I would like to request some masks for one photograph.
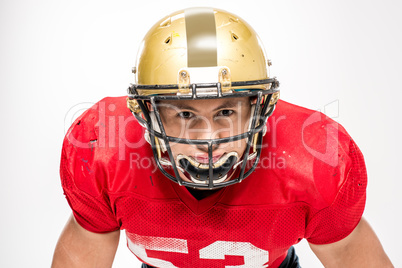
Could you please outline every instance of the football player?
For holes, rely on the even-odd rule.
[[[61,175],[62,185],[73,214],[61,235],[55,251],[52,267],[111,267],[118,243],[120,230],[125,230],[129,249],[147,267],[299,267],[299,261],[292,246],[305,239],[325,267],[393,267],[376,236],[362,216],[365,204],[367,177],[363,157],[359,149],[343,127],[322,114],[279,100],[279,81],[268,73],[270,62],[255,31],[239,17],[226,11],[209,8],[190,8],[170,15],[157,22],[145,36],[134,69],[136,82],[128,88],[128,97],[105,98],[88,110],[73,123],[64,140],[61,161]]]

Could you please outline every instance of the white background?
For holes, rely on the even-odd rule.
[[[369,174],[368,197],[365,215],[377,233],[386,251],[396,267],[402,266],[400,247],[402,219],[400,215],[402,202],[400,195],[401,187],[401,90],[402,56],[401,17],[402,3],[396,0],[368,1],[325,0],[283,1],[176,1],[100,1],[2,0],[0,4],[0,118],[1,122],[0,141],[0,204],[1,208],[0,237],[1,254],[0,267],[49,267],[56,242],[70,211],[62,192],[58,173],[61,144],[66,128],[85,105],[80,103],[95,102],[103,97],[125,95],[128,84],[134,80],[131,71],[140,41],[152,24],[168,13],[190,6],[213,6],[233,12],[249,22],[259,34],[273,63],[271,71],[281,82],[281,98],[309,108],[324,110],[345,126],[364,153]],[[113,267],[139,267],[139,263],[126,247],[123,236]],[[304,241],[296,247],[303,267],[322,267]]]

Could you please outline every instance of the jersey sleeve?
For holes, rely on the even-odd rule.
[[[73,124],[67,133],[64,140],[61,158],[60,171],[61,182],[65,196],[76,220],[82,227],[89,231],[99,233],[104,233],[118,230],[120,226],[117,220],[108,196],[106,175],[102,168],[102,164],[98,163],[99,154],[96,150],[96,143],[97,139],[94,127],[97,120],[95,111],[90,111],[93,107],[79,118]]]
[[[364,161],[362,153],[352,139],[350,139],[349,150],[348,156],[351,163],[349,170],[346,173],[346,178],[340,188],[332,204],[316,213],[309,222],[306,229],[307,239],[309,243],[318,244],[326,244],[338,241],[346,237],[352,232],[359,222],[362,216],[364,210],[366,197],[367,175]]]

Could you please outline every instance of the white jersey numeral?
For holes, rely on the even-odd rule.
[[[167,261],[155,258],[151,258],[147,256],[146,249],[151,250],[158,251],[171,252],[184,253],[188,253],[187,241],[182,239],[146,236],[142,236],[134,234],[130,234],[130,238],[128,238],[128,246],[131,251],[138,257],[149,264],[156,267],[178,268],[171,263]]]
[[[220,241],[216,241],[208,246],[203,248],[199,251],[201,259],[224,259],[225,255],[236,256],[244,256],[244,265],[228,266],[224,266],[227,268],[235,268],[268,267],[269,252],[256,247],[248,242],[238,242]]]
[[[244,256],[244,265],[228,266],[224,267],[229,268],[268,267],[269,254],[268,251],[258,248],[248,242],[217,241],[199,250],[199,255],[200,259],[216,259],[224,260],[226,255],[235,256]],[[128,247],[137,257],[151,265],[157,267],[176,268],[173,264],[167,261],[155,258],[148,257],[146,251],[147,250],[181,253],[188,254],[187,240],[173,238],[169,238],[146,236],[142,236],[134,234],[129,234],[128,241]]]

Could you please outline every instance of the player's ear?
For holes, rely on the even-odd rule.
[[[257,97],[250,97],[250,103],[251,105],[255,105],[257,102]]]
[[[148,111],[152,112],[154,110],[151,103],[148,101],[145,102],[145,103],[148,110]]]

